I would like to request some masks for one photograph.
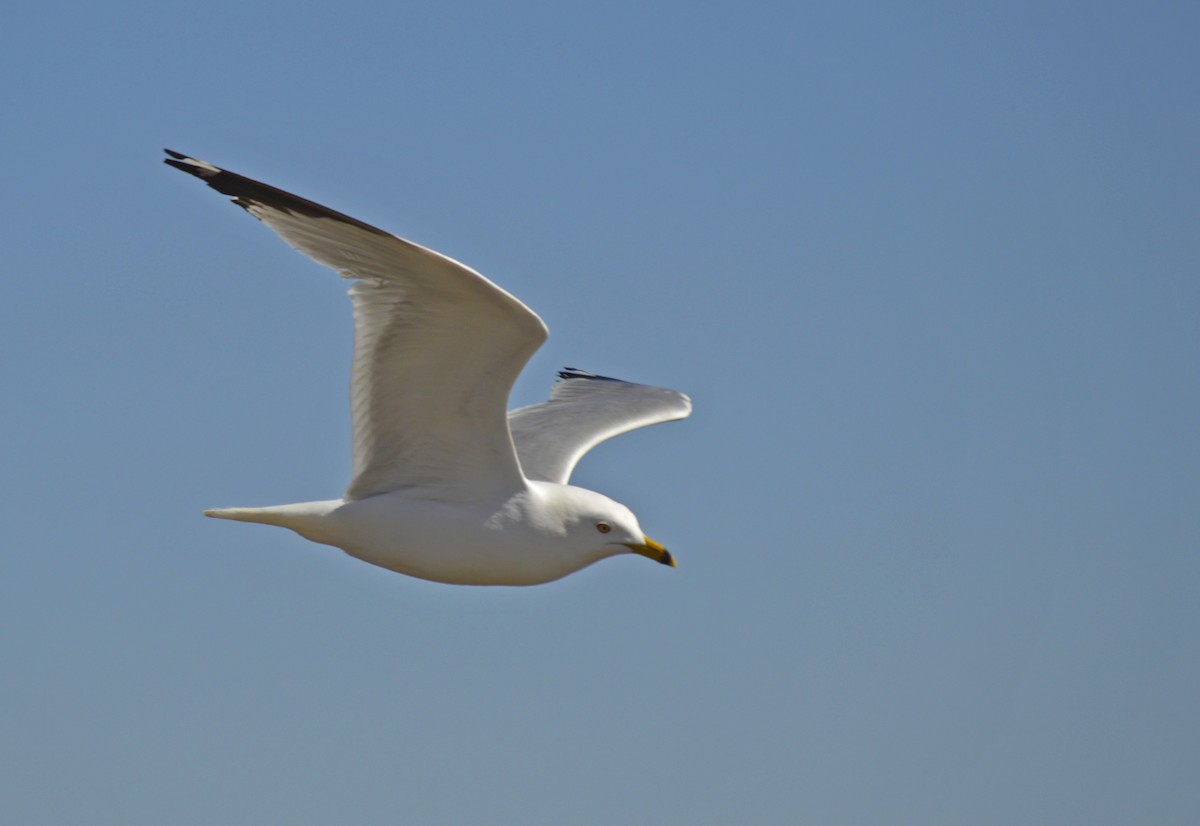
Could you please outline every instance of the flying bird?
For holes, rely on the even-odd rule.
[[[608,557],[632,553],[675,567],[673,554],[645,535],[631,509],[601,494],[568,483],[577,461],[595,445],[620,433],[689,416],[691,399],[677,391],[618,380],[571,368],[561,371],[548,401],[507,412],[507,401],[516,376],[549,334],[545,323],[522,302],[470,268],[450,258],[315,203],[177,152],[167,150],[166,164],[197,177],[274,230],[287,244],[350,280],[355,332],[350,388],[353,455],[352,479],[340,499],[263,507],[220,508],[204,511],[210,517],[285,527],[314,542],[334,546],[365,562],[421,579],[464,585],[532,585],[553,581]]]

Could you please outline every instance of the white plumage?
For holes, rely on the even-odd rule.
[[[614,436],[650,425],[684,418],[691,413],[691,399],[677,391],[618,380],[569,368],[559,373],[560,381],[553,386],[550,401],[513,410],[508,415],[509,426],[525,476],[530,479],[567,484],[574,466],[589,449]]]
[[[306,200],[168,149],[166,163],[200,178],[266,224],[294,248],[351,280],[356,339],[350,391],[353,435],[353,477],[342,499],[262,508],[231,508],[206,511],[209,516],[279,525],[374,564],[424,579],[463,584],[533,584],[554,580],[608,556],[634,552],[674,566],[672,555],[644,534],[629,509],[597,493],[566,484],[574,466],[588,449],[619,433],[689,415],[691,400],[676,391],[630,383],[571,369],[562,372],[549,401],[506,413],[507,400],[516,375],[549,334],[542,320],[524,304],[470,268],[440,254]]]

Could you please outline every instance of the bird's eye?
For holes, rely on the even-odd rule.
[[[599,522],[596,524],[596,528],[600,533],[605,534],[609,533],[611,530],[611,525],[606,522]]]

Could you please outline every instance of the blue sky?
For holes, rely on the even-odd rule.
[[[96,8],[50,3],[13,10],[1,35],[6,274],[0,321],[3,351],[0,762],[0,821],[25,824],[494,823],[1185,824],[1199,808],[1200,396],[1198,10],[1187,3],[886,4],[208,3],[203,8],[119,1]],[[350,472],[346,381],[351,329],[344,285],[209,190],[158,163],[163,145],[228,166],[431,246],[480,270],[542,314],[552,333],[514,389],[513,405],[539,401],[562,365],[683,389],[695,399],[692,419],[615,439],[584,459],[575,480],[625,501],[681,561],[678,571],[622,558],[537,589],[455,589],[389,574],[279,530],[204,520],[202,508],[331,498]]]

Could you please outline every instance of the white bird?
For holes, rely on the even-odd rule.
[[[572,369],[562,372],[549,401],[506,413],[508,396],[518,373],[549,334],[543,321],[519,300],[457,261],[312,202],[169,149],[165,163],[196,176],[270,227],[290,246],[351,280],[355,341],[350,390],[353,438],[353,478],[341,499],[256,508],[223,508],[204,511],[210,517],[283,526],[310,540],[340,548],[353,557],[409,576],[452,584],[529,585],[553,581],[609,556],[634,553],[674,567],[673,555],[644,534],[630,509],[596,492],[567,484],[575,464],[593,446],[622,432],[689,416],[691,399],[677,391],[626,382]]]

